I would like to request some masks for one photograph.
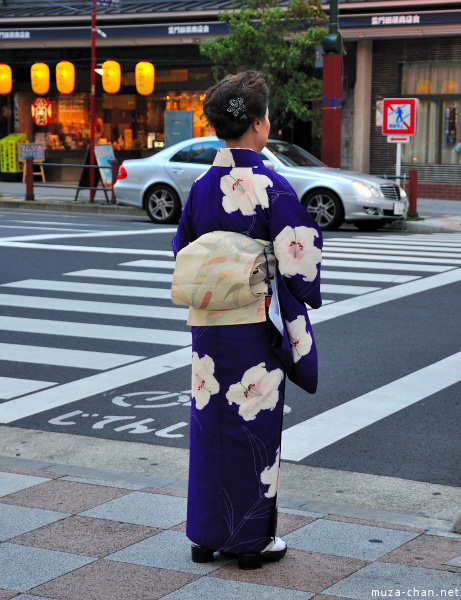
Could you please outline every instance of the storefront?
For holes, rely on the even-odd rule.
[[[187,111],[191,116],[190,137],[196,137],[214,134],[201,113],[205,90],[214,83],[210,63],[199,54],[198,37],[186,44],[180,28],[152,26],[142,28],[134,26],[103,25],[106,38],[98,38],[96,52],[95,143],[111,143],[118,159],[142,157],[158,151],[165,146],[165,115],[172,111]],[[60,30],[56,28],[0,29],[0,46],[3,61],[12,67],[13,83],[11,93],[0,96],[0,138],[12,133],[21,132],[26,134],[28,141],[43,144],[46,150],[46,162],[83,164],[90,141],[90,118],[91,58],[88,40],[90,33],[87,27],[70,27]],[[34,119],[33,106],[38,96],[32,91],[30,67],[36,62],[48,64],[50,75],[49,90],[40,97],[49,105],[47,119]],[[150,95],[142,95],[138,92],[135,79],[136,64],[141,61],[148,61],[155,66],[155,88]],[[75,88],[70,94],[62,94],[57,90],[55,70],[56,64],[62,60],[69,61],[75,66]],[[116,60],[121,66],[121,85],[116,93],[105,93],[102,84],[102,64],[107,60]],[[76,169],[47,169],[50,180],[67,180],[76,178]],[[196,34],[209,32],[210,26],[201,24],[193,27]],[[40,40],[46,40],[42,48]],[[30,46],[28,50],[18,46]]]

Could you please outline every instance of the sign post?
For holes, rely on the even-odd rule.
[[[398,184],[400,184],[401,166],[401,144],[409,142],[412,135],[416,135],[417,123],[417,117],[419,100],[415,98],[392,98],[383,100],[382,134],[387,136],[388,143],[397,143],[396,162],[396,179]]]

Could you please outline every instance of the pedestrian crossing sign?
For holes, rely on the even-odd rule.
[[[383,100],[383,112],[382,135],[403,134],[409,136],[416,134],[417,117],[418,107],[418,99],[414,98],[392,98]]]

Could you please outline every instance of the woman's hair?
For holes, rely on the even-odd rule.
[[[203,111],[210,125],[215,129],[217,136],[221,139],[238,140],[249,128],[253,122],[264,117],[268,106],[268,99],[269,93],[267,84],[263,77],[256,71],[247,71],[233,75],[229,75],[207,90],[203,106]]]

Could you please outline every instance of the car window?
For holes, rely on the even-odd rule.
[[[212,164],[216,155],[217,149],[223,146],[219,141],[211,141],[209,142],[203,142],[195,144],[190,147],[189,160],[190,163]]]
[[[321,161],[311,154],[298,146],[285,142],[270,141],[267,144],[266,148],[274,155],[285,165],[290,167],[295,166],[324,167],[325,165]]]
[[[190,148],[192,147],[188,146],[187,147],[177,152],[170,160],[170,161],[175,162],[188,162]]]

